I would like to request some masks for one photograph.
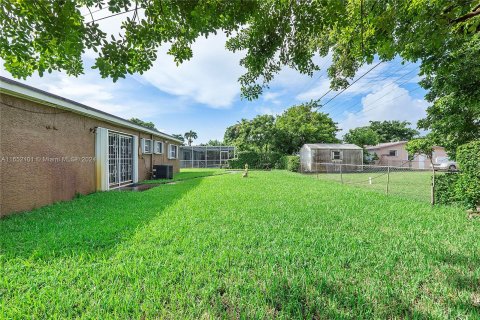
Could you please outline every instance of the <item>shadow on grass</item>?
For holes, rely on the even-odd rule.
[[[143,184],[162,184],[177,181],[182,181],[201,178],[212,176],[221,175],[231,173],[227,171],[220,169],[201,169],[197,170],[191,169],[186,169],[188,170],[182,169],[186,170],[175,174],[173,179],[167,179],[145,180],[140,183]]]
[[[471,315],[480,314],[480,275],[478,271],[480,264],[480,256],[478,253],[475,255],[469,256],[459,253],[453,253],[443,250],[441,254],[437,254],[436,257],[439,262],[452,268],[452,272],[448,278],[448,285],[457,292],[467,292],[468,294],[467,300],[456,297],[456,301],[453,301],[457,310],[461,310],[464,314]],[[464,272],[458,272],[458,270],[462,270]]]
[[[404,301],[398,297],[392,297],[387,301],[378,301],[374,303],[371,298],[366,297],[362,291],[361,287],[354,285],[346,285],[325,280],[320,280],[310,289],[319,290],[315,293],[310,290],[306,290],[305,285],[300,283],[292,283],[286,279],[274,281],[266,297],[267,301],[274,310],[274,314],[282,314],[289,318],[334,319],[363,319],[384,318],[432,319],[431,315],[417,309],[409,303]],[[385,305],[388,305],[388,310],[383,309]]]
[[[201,178],[174,185],[163,185],[144,192],[119,192],[115,191],[96,193],[78,198],[71,201],[62,202],[24,213],[11,215],[0,219],[0,258],[2,254],[6,259],[20,258],[27,259],[45,259],[67,255],[98,254],[104,254],[129,238],[138,228],[161,215],[164,210],[200,184]]]

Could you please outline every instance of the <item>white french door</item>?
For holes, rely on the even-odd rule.
[[[134,172],[133,168],[134,162],[134,148],[133,137],[115,132],[109,131],[108,134],[108,166],[109,188],[113,188],[132,183],[134,179]]]

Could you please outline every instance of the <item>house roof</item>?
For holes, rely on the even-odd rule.
[[[182,143],[182,141],[168,134],[159,131],[144,127],[122,118],[100,110],[93,108],[72,100],[68,99],[10,79],[0,76],[0,93],[2,93],[43,104],[56,108],[66,110],[89,117],[102,120],[114,124],[161,137],[166,138]]]
[[[314,144],[304,144],[311,149],[334,149],[353,150],[362,150],[362,148],[356,145],[352,144],[335,144],[321,143],[318,143]]]
[[[399,141],[395,142],[382,143],[372,146],[366,146],[366,149],[369,150],[375,150],[383,148],[391,147],[403,144],[405,144],[409,141]]]

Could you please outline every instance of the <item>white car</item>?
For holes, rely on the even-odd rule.
[[[438,157],[435,162],[434,164],[434,168],[435,170],[450,171],[454,171],[458,170],[459,166],[458,165],[455,161],[448,159],[450,158],[444,157]]]

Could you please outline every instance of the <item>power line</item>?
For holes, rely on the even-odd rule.
[[[407,94],[409,94],[418,90],[422,88],[420,86],[412,90],[406,90],[408,91],[401,94],[386,101],[387,102],[392,101],[398,98]],[[353,114],[355,115],[361,112],[368,112],[372,110],[377,108],[378,106],[372,108],[364,110],[363,109]],[[378,99],[373,102],[375,102],[379,100],[388,94],[387,92],[387,94]],[[368,106],[376,105],[373,103]]]
[[[97,22],[103,20],[120,15],[124,14],[141,9],[143,8],[135,8],[122,12],[118,13],[103,17],[96,19],[93,20],[86,23],[87,24],[94,23],[92,22]]]
[[[373,78],[369,78],[367,82],[362,84],[359,88],[363,88],[369,85],[373,82],[380,81],[382,81],[393,76],[397,76],[395,75],[400,71],[404,69],[412,63],[408,63],[401,66],[401,67],[385,75],[384,75],[380,78],[379,78],[381,75],[374,76]],[[334,110],[339,104],[340,106],[341,102],[338,102],[332,106],[331,107],[330,112]],[[410,72],[407,73],[411,73],[411,70]]]
[[[355,80],[345,88],[330,99],[324,104],[321,106],[323,107],[325,106],[334,99],[349,88],[354,84],[365,76],[370,72],[380,65],[383,61],[381,61],[378,63],[358,78]],[[332,89],[330,89],[327,93],[322,96],[322,97],[329,93]]]
[[[388,87],[394,84],[406,76],[410,74],[414,71],[416,71],[416,68],[414,68],[400,77],[390,82],[382,87],[384,88]],[[345,113],[345,111],[350,110],[361,104],[361,101],[343,110]],[[414,75],[414,76],[399,84],[397,85],[400,86],[406,83],[416,77],[416,75]],[[379,100],[388,95],[391,91],[391,90],[385,94],[374,101],[374,102]]]
[[[93,14],[104,10],[109,8],[106,7],[102,8],[92,11],[89,10],[91,9],[87,7],[87,8],[89,11],[89,12],[81,16],[85,17]]]

